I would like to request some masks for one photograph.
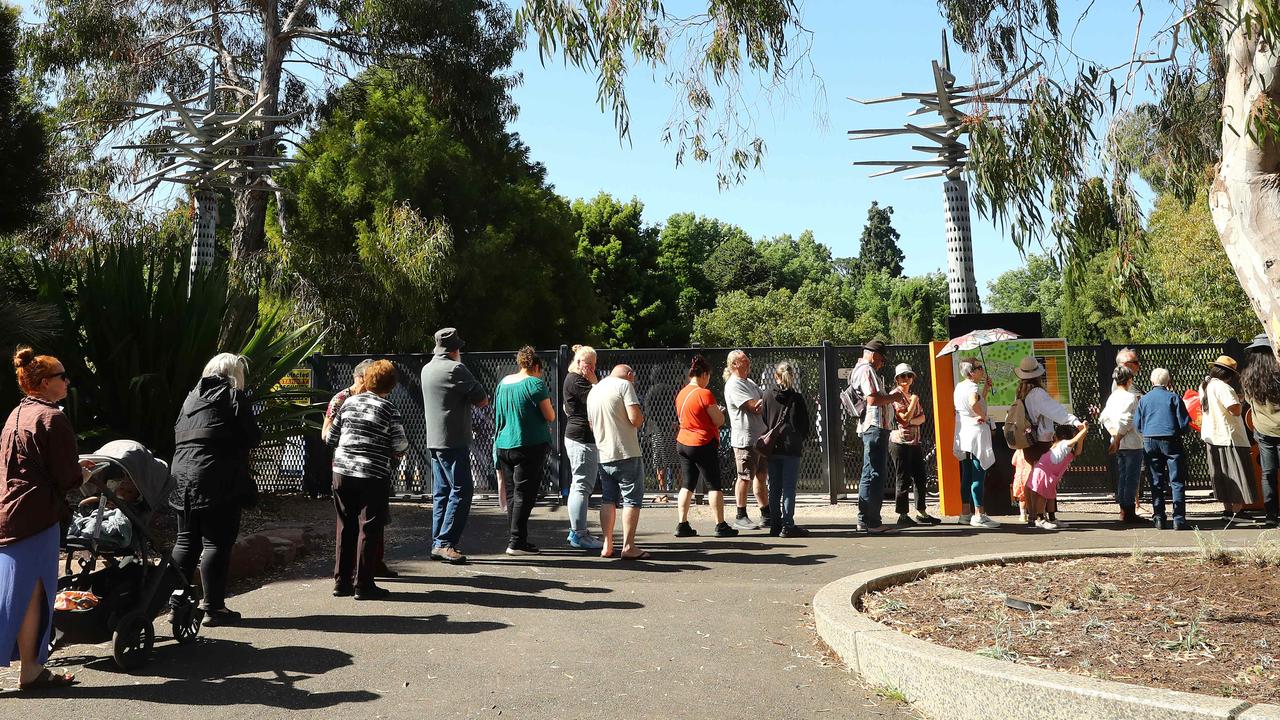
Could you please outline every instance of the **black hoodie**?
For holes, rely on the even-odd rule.
[[[774,389],[766,392],[763,419],[766,428],[772,428],[783,415],[784,409],[790,408],[785,420],[785,431],[775,448],[772,454],[797,457],[802,455],[805,441],[811,433],[811,421],[807,404],[802,395],[794,390]]]
[[[206,376],[201,379],[185,400],[175,427],[175,450],[171,471],[177,485],[169,501],[174,508],[195,510],[224,505],[251,506],[256,499],[257,491],[249,471],[249,452],[261,442],[261,433],[253,413],[252,401],[244,391],[235,389],[228,377]]]

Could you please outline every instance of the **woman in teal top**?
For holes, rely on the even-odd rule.
[[[506,554],[511,555],[537,554],[540,550],[527,539],[528,520],[545,474],[545,462],[551,440],[550,424],[557,419],[547,386],[543,379],[543,364],[532,347],[526,346],[517,351],[516,358],[520,371],[502,378],[494,394],[494,407],[497,431],[496,446],[499,466],[507,490],[510,539]]]

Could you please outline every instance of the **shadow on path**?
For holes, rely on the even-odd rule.
[[[299,630],[334,633],[385,634],[397,635],[416,634],[457,635],[473,634],[502,629],[509,627],[508,623],[484,621],[450,621],[445,613],[419,617],[400,615],[335,615],[310,615],[289,617],[244,618],[235,626],[246,628],[270,630]]]
[[[450,590],[433,590],[423,593],[404,594],[398,593],[392,597],[397,601],[456,604],[460,606],[471,605],[495,608],[521,608],[547,610],[631,610],[644,608],[643,604],[630,601],[605,601],[591,600],[578,602],[532,595],[528,595]]]
[[[550,590],[573,593],[590,594],[606,594],[614,592],[611,588],[588,586],[571,586],[567,582],[528,577],[513,577],[498,575],[439,576],[412,576],[402,575],[398,578],[379,580],[390,588],[397,583],[412,583],[462,586],[473,589],[529,593],[539,593]]]
[[[258,705],[289,710],[314,710],[352,703],[370,702],[379,698],[378,694],[364,690],[313,693],[296,686],[300,682],[335,669],[352,665],[354,658],[348,653],[324,647],[290,646],[258,649],[245,642],[203,639],[192,645],[165,644],[157,647],[150,662],[130,675],[119,671],[110,657],[97,659],[85,667],[118,676],[120,684],[102,687],[77,686],[67,689],[37,693],[4,693],[4,699],[39,699],[54,696],[84,699],[125,700],[184,706]],[[155,677],[168,679],[158,684],[134,684],[133,677]],[[273,677],[242,677],[273,672]]]

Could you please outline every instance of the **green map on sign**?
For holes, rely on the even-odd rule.
[[[1015,401],[1018,381],[1015,371],[1022,359],[1034,355],[1034,344],[1032,340],[1008,340],[983,347],[980,354],[978,349],[957,352],[957,362],[967,359],[974,358],[985,360],[986,371],[994,386],[988,401],[989,406],[1008,407]]]

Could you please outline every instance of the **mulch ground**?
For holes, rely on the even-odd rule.
[[[863,610],[880,622],[921,639],[1007,661],[1129,683],[1271,703],[1280,703],[1280,569],[1280,545],[1273,538],[1234,558],[1214,550],[1209,557],[1144,555],[1135,550],[1133,557],[1080,559],[979,567],[937,574],[864,597]],[[1006,598],[1021,599],[1044,607],[1030,612],[1007,606]]]

